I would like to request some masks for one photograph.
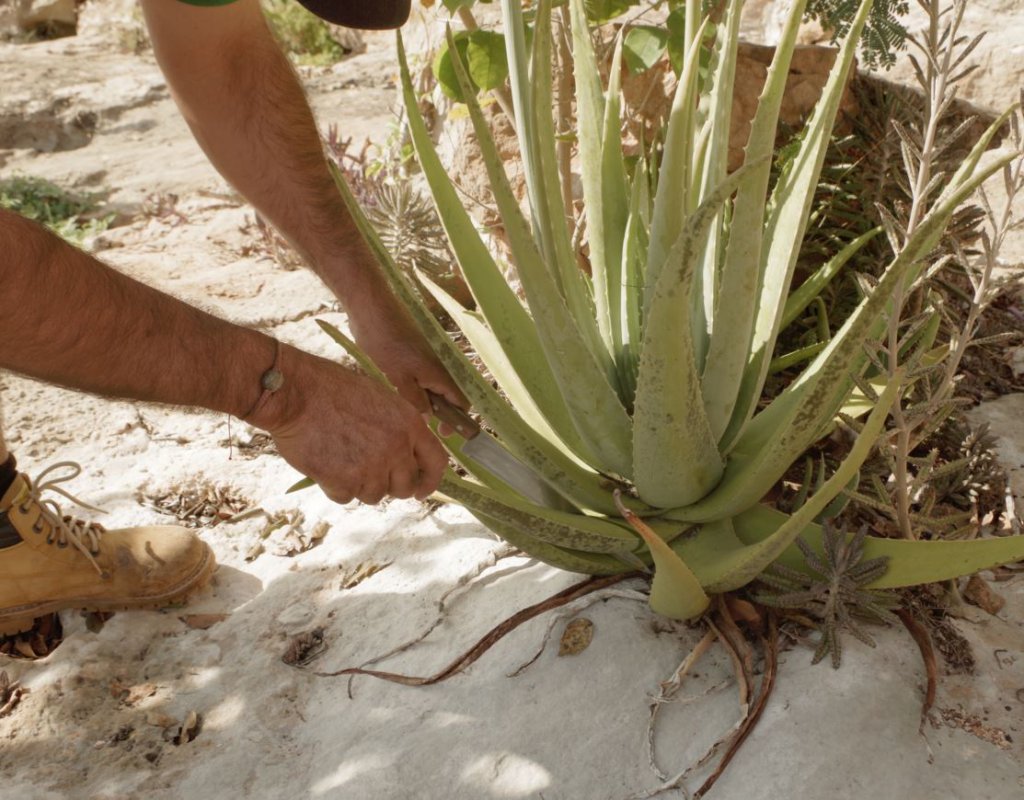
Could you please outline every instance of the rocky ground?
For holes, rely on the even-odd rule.
[[[625,583],[580,613],[593,623],[593,642],[578,654],[559,654],[564,615],[536,663],[511,677],[543,645],[549,619],[542,616],[508,636],[463,674],[439,685],[417,689],[366,679],[322,678],[283,662],[300,634],[327,647],[309,667],[326,671],[365,663],[434,630],[422,641],[381,662],[380,668],[427,675],[441,668],[504,617],[579,580],[514,555],[463,511],[397,501],[376,508],[332,505],[318,490],[284,494],[299,476],[247,425],[213,414],[103,400],[4,375],[1,399],[11,446],[30,475],[56,460],[77,460],[85,469],[69,488],[107,511],[108,526],[182,521],[196,526],[222,563],[211,587],[183,609],[117,614],[105,621],[64,614],[64,642],[42,661],[0,657],[0,669],[28,690],[0,721],[0,794],[25,800],[219,797],[256,798],[617,800],[660,785],[646,753],[650,699],[699,639],[699,632],[658,619]],[[261,245],[250,211],[208,165],[176,112],[152,57],[139,42],[129,16],[122,26],[98,23],[76,38],[0,46],[0,175],[37,174],[81,190],[107,189],[119,223],[87,244],[110,264],[192,302],[316,352],[338,355],[314,320],[346,324],[329,293],[309,271],[280,267]],[[1020,798],[1024,786],[1024,576],[997,584],[1008,605],[995,617],[979,611],[957,625],[978,661],[975,673],[944,675],[931,721],[918,731],[924,673],[917,648],[904,630],[880,630],[876,651],[849,641],[842,670],[810,665],[811,652],[799,646],[782,654],[777,690],[758,727],[709,798]],[[385,139],[393,118],[395,70],[390,36],[370,35],[365,54],[302,73],[322,125],[337,124],[347,137]],[[699,757],[739,717],[731,666],[724,652],[712,649],[684,690],[685,699],[663,709],[655,738],[660,767],[672,775]],[[974,412],[996,428],[1003,457],[1024,502],[1024,395],[1002,397]]]

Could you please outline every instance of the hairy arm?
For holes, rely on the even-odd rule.
[[[259,376],[274,362],[274,340],[258,332],[233,325],[145,285],[105,265],[15,213],[0,210],[0,286],[0,366],[39,379],[100,394],[202,407],[242,416],[254,405],[259,395]]]
[[[424,412],[428,407],[422,389],[431,389],[464,406],[466,401],[432,353],[403,307],[395,300],[375,260],[357,232],[329,174],[315,122],[296,75],[269,30],[257,0],[241,0],[219,7],[198,7],[168,0],[141,0],[156,55],[177,102],[196,139],[217,169],[287,238],[345,305],[355,338],[388,375],[404,397]]]
[[[274,362],[276,343],[268,336],[224,321],[128,277],[71,246],[39,226],[9,211],[0,214],[0,367],[43,380],[104,395],[200,407],[241,416],[248,414],[261,396],[260,377]],[[247,420],[273,435],[284,458],[318,482],[330,497],[344,503],[355,497],[374,504],[386,494],[423,497],[435,488],[448,459],[412,406],[368,378],[283,344],[279,363],[286,383]]]

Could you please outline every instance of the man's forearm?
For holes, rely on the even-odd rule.
[[[380,267],[358,233],[330,176],[314,120],[294,71],[267,28],[258,0],[236,0],[226,5],[199,7],[171,0],[141,0],[156,54],[180,108],[202,147],[220,172],[294,245],[345,306],[351,331],[359,345],[383,370],[404,399],[425,414],[429,408],[424,389],[439,393],[458,405],[469,405],[408,313],[391,292]]]
[[[319,483],[329,497],[343,503],[355,498],[374,504],[386,495],[425,497],[435,489],[447,464],[446,454],[412,406],[372,379],[297,349],[277,344],[260,333],[226,322],[129,278],[58,239],[41,227],[10,212],[0,213],[0,368],[99,394],[202,407],[234,414],[271,433],[283,458]],[[264,394],[259,380],[279,351],[285,379],[280,391]]]
[[[10,212],[0,211],[0,314],[0,367],[36,378],[100,394],[192,406],[244,415],[260,396],[259,377],[274,361],[275,343],[260,333],[230,324],[138,282],[74,248],[36,224]]]
[[[147,0],[143,5],[153,37],[155,51],[177,101],[196,138],[214,165],[272,224],[286,236],[335,293],[349,305],[388,289],[373,259],[357,233],[328,172],[315,122],[295,73],[269,31],[256,0],[244,0],[219,8],[198,8],[165,0]]]

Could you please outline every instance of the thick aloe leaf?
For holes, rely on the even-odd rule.
[[[620,100],[621,84],[621,70],[620,66],[621,50],[617,50],[612,62],[604,124],[604,139],[601,166],[606,195],[603,210],[604,218],[602,234],[605,241],[606,281],[609,307],[611,318],[612,352],[617,358],[622,348],[621,298],[622,288],[622,259],[625,231],[629,214],[629,189],[626,172],[626,166],[621,145],[621,104]]]
[[[896,285],[916,268],[924,246],[933,236],[935,230],[944,228],[953,212],[988,177],[1015,157],[1009,153],[977,173],[929,213],[908,241],[905,248],[887,268],[875,289],[858,307],[824,349],[792,384],[748,424],[730,457],[722,481],[711,495],[686,509],[680,509],[678,516],[694,522],[722,518],[755,504],[803,451],[819,436],[849,397],[853,384],[853,375],[861,372],[866,359],[863,350],[864,342],[879,327]]]
[[[620,316],[622,349],[619,358],[620,383],[625,401],[631,409],[634,402],[642,338],[641,312],[643,281],[642,272],[647,250],[647,227],[649,223],[649,189],[646,165],[642,162],[636,166],[630,202],[630,210],[622,249],[623,264],[621,269],[622,283],[620,293],[621,309]]]
[[[705,201],[726,176],[727,170],[736,64],[739,41],[740,20],[743,0],[729,0],[724,20],[717,28],[717,39],[713,54],[711,84],[706,100],[708,104],[707,123],[710,127],[708,150],[701,171],[696,177],[699,183],[698,203]],[[764,91],[760,103],[764,104]],[[760,158],[762,154],[754,156]]]
[[[889,557],[888,571],[869,586],[877,589],[905,587],[953,579],[997,566],[1024,560],[1024,535],[959,541],[916,541],[868,536],[865,540],[864,559]],[[785,514],[769,507],[759,505],[739,515],[734,521],[737,534],[745,543],[752,545],[764,540],[785,520]],[[810,524],[800,536],[819,553],[823,552],[823,531],[820,525]],[[794,544],[779,557],[778,562],[795,569],[805,569],[806,563],[802,554]]]
[[[665,528],[672,523],[657,520],[651,521],[652,528],[668,541],[672,550],[678,554],[695,574],[704,590],[709,593],[720,593],[729,583],[729,573],[736,554],[748,545],[737,536],[731,519],[725,519],[694,526],[684,526],[682,534],[672,538],[665,536]],[[681,523],[674,523],[678,528]]]
[[[550,424],[536,403],[511,362],[496,334],[482,314],[468,310],[442,288],[432,281],[427,274],[418,273],[421,283],[453,320],[472,346],[473,350],[486,367],[523,421],[542,437],[555,444],[568,455],[580,454],[585,464],[588,454],[566,414],[565,427],[557,430]],[[563,432],[568,436],[576,435],[571,446],[562,438]]]
[[[628,189],[621,145],[620,86],[622,38],[617,39],[610,69],[607,98],[601,94],[599,71],[581,1],[575,0],[571,5],[573,20],[573,56],[576,87],[579,157],[583,168],[581,174],[587,229],[595,309],[599,330],[605,346],[616,360],[622,348],[621,313],[621,275],[623,242],[628,216]]]
[[[688,212],[696,207],[695,199],[689,191],[694,138],[694,116],[697,97],[700,45],[707,19],[697,33],[696,42],[691,44],[676,89],[664,137],[665,141],[661,163],[657,173],[657,184],[652,212],[647,261],[644,272],[645,289],[644,304],[645,314],[649,307],[663,267],[686,222]]]
[[[564,440],[574,452],[586,458],[591,456],[576,432],[564,400],[547,361],[536,356],[541,350],[540,339],[532,319],[509,286],[464,207],[447,171],[438,157],[419,109],[408,68],[403,42],[399,33],[397,48],[410,132],[420,165],[426,178],[448,240],[479,308],[486,319],[506,358],[530,397],[553,428],[563,432]],[[490,370],[496,368],[485,359]],[[454,67],[462,66],[457,58]]]
[[[706,495],[722,475],[723,464],[704,411],[688,322],[689,305],[686,301],[693,282],[693,261],[691,257],[682,265],[683,275],[675,280],[673,290],[663,292],[664,302],[655,301],[646,327],[645,343],[641,352],[634,407],[634,482],[641,497],[653,506],[667,507],[689,504]]]
[[[702,203],[726,176],[731,136],[731,119],[742,0],[729,0],[722,22],[715,29],[715,43],[711,52],[709,88],[702,92],[695,123],[706,146],[701,151],[695,150],[691,165],[691,186],[688,193],[695,199],[694,206]],[[695,308],[692,324],[697,367],[700,374],[705,372],[711,333],[714,329],[717,301],[725,278],[722,271],[727,231],[727,220],[732,208],[726,207],[710,229],[699,250],[700,255],[695,274],[696,281],[692,298]],[[713,431],[716,426],[711,416]]]
[[[849,452],[830,479],[795,512],[784,520],[770,535],[756,543],[722,556],[720,560],[723,574],[718,585],[722,590],[731,590],[745,585],[756,578],[770,563],[777,559],[835,498],[846,488],[874,447],[884,428],[886,418],[900,388],[900,382],[896,380],[888,386],[865,423]]]
[[[754,412],[763,387],[775,342],[780,329],[782,312],[805,231],[814,193],[848,76],[853,64],[858,42],[873,1],[864,0],[843,43],[820,99],[805,127],[798,152],[779,180],[772,194],[769,216],[764,230],[765,252],[761,260],[754,329],[749,348],[749,359],[743,375],[733,415],[720,442],[727,451]]]
[[[331,171],[341,196],[357,228],[381,266],[392,290],[407,309],[443,365],[465,394],[513,454],[545,478],[578,506],[607,514],[615,514],[615,505],[602,477],[583,468],[528,426],[457,347],[427,308],[411,283],[382,244],[376,231],[370,223],[338,170],[331,165]]]
[[[606,555],[589,553],[559,547],[536,539],[515,524],[498,517],[491,516],[467,506],[467,510],[490,530],[512,545],[522,550],[530,557],[549,565],[566,571],[598,576],[618,574],[635,569],[631,562]]]
[[[442,491],[467,506],[492,516],[498,516],[516,524],[536,539],[567,548],[603,554],[629,553],[640,548],[640,543],[629,529],[608,519],[545,509],[512,493],[498,491],[483,485],[476,485],[453,475],[446,479]]]
[[[494,198],[502,217],[508,239],[541,342],[543,352],[554,373],[556,384],[565,401],[574,426],[599,467],[629,477],[631,473],[632,445],[631,441],[632,423],[605,371],[593,356],[539,252],[510,186],[501,160],[481,110],[474,97],[467,95],[467,105],[488,174]],[[460,80],[468,79],[456,57],[453,61]]]
[[[605,99],[600,80],[600,74],[582,0],[571,0],[569,5],[571,18],[576,106],[576,126],[579,145],[579,161],[584,165],[581,176],[590,251],[594,300],[597,323],[606,347],[613,354],[612,318],[607,287],[607,259],[605,255],[604,208],[605,194],[602,181],[602,171],[595,167],[602,162],[604,146]],[[616,57],[621,59],[621,41],[616,41]]]
[[[624,509],[626,519],[647,545],[654,563],[654,575],[651,586],[650,603],[652,610],[669,617],[683,620],[695,618],[704,612],[711,602],[693,571],[667,543],[643,521]]]
[[[502,2],[502,14],[507,56],[510,70],[509,81],[516,120],[516,130],[520,143],[520,157],[523,163],[523,171],[531,208],[541,205],[537,193],[543,190],[538,178],[539,170],[538,159],[534,144],[536,140],[533,130],[535,123],[532,107],[533,102],[526,34],[521,4],[514,2]]]
[[[552,114],[553,105],[551,0],[540,0],[533,30],[533,49],[531,61],[532,107],[535,123],[533,130],[534,140],[531,144],[537,156],[538,179],[543,190],[535,197],[544,205],[532,208],[535,227],[542,231],[542,251],[550,268],[557,272],[557,279],[563,288],[566,304],[587,345],[613,385],[617,383],[612,356],[601,340],[595,315],[591,287],[580,267],[571,240],[570,228],[572,220],[567,220],[557,159],[556,136]],[[524,137],[520,133],[521,149]]]
[[[760,271],[756,267],[763,259],[762,238],[765,221],[765,208],[779,114],[789,73],[789,68],[806,0],[799,0],[791,11],[766,79],[745,150],[745,163],[761,162],[740,185],[732,207],[732,216],[713,316],[710,341],[702,378],[705,407],[716,441],[721,440],[736,407],[743,374],[749,359],[758,303],[762,298]],[[727,128],[713,133],[708,173],[724,171],[727,152],[728,132]],[[729,18],[735,29],[729,31],[728,41],[738,41],[738,19]]]
[[[374,378],[384,385],[394,390],[394,386],[387,377],[358,345],[335,326],[323,320],[317,319],[315,323],[337,343],[343,347],[346,351],[368,375]]]
[[[723,464],[704,411],[688,316],[692,309],[689,300],[693,286],[697,249],[709,226],[745,172],[741,170],[724,182],[716,193],[692,215],[670,254],[651,303],[643,341],[634,407],[634,482],[641,497],[652,505],[666,507],[689,504],[706,495],[721,477]]]

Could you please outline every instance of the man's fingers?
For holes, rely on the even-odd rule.
[[[369,481],[362,486],[356,494],[356,497],[363,503],[369,505],[375,505],[381,502],[388,492],[388,487],[380,480]]]
[[[337,490],[321,485],[321,488],[330,500],[340,505],[346,505],[356,498],[350,493],[343,490]]]
[[[412,497],[415,493],[420,481],[419,472],[415,465],[410,469],[409,465],[404,464],[391,470],[388,494],[395,497],[404,499]]]
[[[471,405],[469,401],[466,397],[450,379],[432,383],[423,387],[443,396],[452,404],[464,410],[469,410]],[[448,378],[446,372],[444,378]]]
[[[424,499],[436,490],[448,465],[448,459],[447,454],[433,435],[417,440],[415,447],[416,462],[419,466],[419,480],[415,492],[415,497],[420,500]]]
[[[431,407],[425,391],[412,376],[407,380],[402,381],[395,384],[400,396],[414,407],[419,414],[428,415],[431,413]]]

